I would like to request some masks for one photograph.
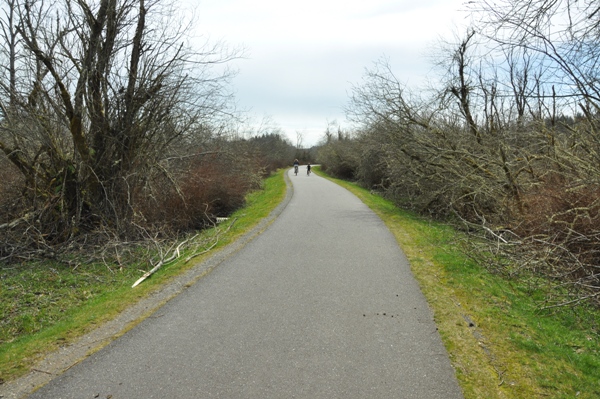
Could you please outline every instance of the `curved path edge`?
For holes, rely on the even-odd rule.
[[[28,374],[0,385],[0,399],[19,399],[25,397],[105,346],[122,335],[155,312],[166,303],[205,276],[263,232],[283,211],[289,203],[293,195],[293,188],[287,173],[283,173],[286,184],[286,194],[281,203],[254,227],[239,238],[213,254],[207,259],[197,264],[156,291],[132,305],[122,312],[118,316],[79,338],[74,342],[64,346],[46,356],[43,360],[34,366]]]

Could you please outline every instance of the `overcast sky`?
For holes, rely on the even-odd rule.
[[[346,125],[343,108],[347,105],[352,85],[360,83],[366,69],[383,56],[387,57],[397,77],[411,86],[419,86],[431,70],[432,49],[439,37],[449,37],[465,19],[461,0],[309,0],[296,1],[275,0],[194,0],[199,32],[215,40],[221,39],[233,46],[244,45],[247,56],[231,64],[240,72],[233,82],[239,107],[248,109],[257,123],[266,116],[283,130],[295,145],[298,132],[302,133],[304,146],[314,145],[322,137],[328,121]]]

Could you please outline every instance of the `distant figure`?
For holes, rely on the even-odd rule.
[[[311,166],[310,161],[307,165],[307,176],[310,175],[311,171]]]
[[[294,168],[295,175],[297,175],[299,166],[299,162],[298,159],[295,159],[293,164]]]

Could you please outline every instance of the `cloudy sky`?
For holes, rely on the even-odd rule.
[[[465,22],[465,13],[461,12],[463,0],[228,0],[193,0],[200,33],[214,40],[223,40],[232,46],[245,46],[247,56],[231,64],[240,72],[234,81],[237,101],[241,108],[247,109],[257,124],[266,117],[283,130],[294,144],[300,131],[305,146],[314,145],[322,136],[328,122],[336,121],[346,127],[344,108],[347,104],[352,85],[360,83],[366,69],[383,56],[388,58],[397,77],[411,86],[419,86],[431,70],[430,56],[439,37],[451,37],[454,30]]]

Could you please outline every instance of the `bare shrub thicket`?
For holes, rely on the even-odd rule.
[[[334,133],[335,124],[330,124],[326,130],[324,139],[322,145],[318,150],[318,160],[322,165],[323,169],[329,173],[340,178],[349,179],[354,179],[358,170],[358,164],[360,160],[358,157],[358,149],[356,140],[347,133],[343,132],[339,125]]]
[[[504,0],[469,2],[479,22],[454,42],[445,45],[436,66],[443,72],[439,86],[417,92],[400,83],[385,60],[380,61],[368,72],[364,83],[354,88],[347,115],[358,125],[353,137],[353,154],[346,158],[353,166],[352,176],[371,188],[378,189],[398,202],[424,213],[456,220],[473,232],[481,232],[494,243],[489,246],[489,262],[498,252],[515,260],[504,271],[514,273],[525,270],[544,274],[557,284],[556,296],[548,306],[598,299],[600,295],[600,117],[600,34],[600,8],[595,1]],[[339,143],[325,145],[321,161],[326,165],[343,163],[330,155]]]
[[[273,131],[263,132],[255,135],[247,141],[248,148],[252,161],[248,166],[257,170],[264,170],[268,171],[277,169],[291,165],[296,154],[297,150],[278,128]]]
[[[39,256],[55,257],[77,247],[161,237],[174,237],[187,229],[200,227],[240,206],[247,190],[256,187],[266,168],[257,166],[247,144],[235,145],[236,140],[224,138],[235,116],[228,87],[231,73],[222,67],[217,73],[215,67],[239,55],[221,44],[194,46],[187,34],[191,21],[170,0],[84,0],[34,1],[0,0],[0,7],[0,163],[0,260],[16,260]]]
[[[148,185],[132,190],[132,202],[138,204],[133,222],[142,226],[150,226],[151,231],[160,233],[164,236],[173,236],[180,232],[201,229],[215,224],[217,217],[225,217],[243,205],[246,194],[251,190],[260,188],[263,169],[252,168],[250,156],[244,155],[244,151],[234,141],[213,139],[199,147],[194,147],[195,151],[186,156],[167,157],[160,163],[165,173],[156,173]]]

